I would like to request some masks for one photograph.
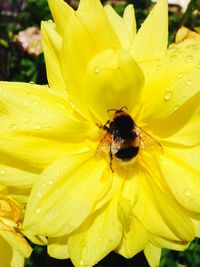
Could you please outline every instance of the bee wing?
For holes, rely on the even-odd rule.
[[[96,150],[96,154],[101,150],[106,150],[110,149],[112,141],[112,135],[108,132],[107,132],[100,141],[99,145],[98,145]]]
[[[141,128],[137,126],[135,126],[135,130],[136,134],[139,138],[140,144],[141,144],[141,148],[144,150],[149,150],[147,149],[154,150],[155,150],[159,152],[163,152],[163,149],[161,145],[158,141],[145,131]]]

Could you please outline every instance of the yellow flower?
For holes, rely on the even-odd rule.
[[[30,256],[32,250],[21,232],[19,227],[21,223],[22,217],[22,207],[18,203],[8,196],[7,191],[5,187],[0,185],[0,251],[1,265],[4,267],[24,267],[24,259]]]
[[[137,34],[133,5],[126,6],[123,18],[119,17],[109,5],[103,8],[98,0],[81,0],[78,10],[74,12],[63,0],[48,0],[55,22],[42,22],[43,48],[45,55],[49,87],[19,83],[0,83],[1,135],[0,146],[3,157],[3,167],[16,172],[21,188],[29,188],[35,183],[28,202],[24,224],[25,233],[32,239],[37,235],[48,236],[48,251],[51,256],[58,258],[70,258],[76,267],[88,267],[92,266],[113,250],[128,258],[143,250],[151,266],[158,265],[160,257],[160,248],[164,247],[183,251],[195,236],[200,236],[199,228],[200,210],[200,169],[200,104],[200,44],[198,40],[188,39],[167,49],[167,0],[160,0],[155,6]],[[119,129],[112,120],[122,113],[132,122],[131,131],[126,127],[122,138],[123,127]],[[16,187],[16,181],[8,176],[5,181],[0,175],[0,181]],[[123,152],[124,140],[127,146]],[[122,156],[128,161],[123,163]],[[128,130],[129,139],[125,138]]]
[[[198,27],[197,30],[196,28],[197,32],[189,30],[189,29],[183,26],[177,31],[175,39],[175,43],[179,43],[186,39],[195,39],[200,40],[200,34],[198,32]]]

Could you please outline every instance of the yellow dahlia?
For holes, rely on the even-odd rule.
[[[1,132],[0,149],[5,159],[4,163],[17,170],[21,189],[35,183],[29,198],[25,216],[24,227],[26,235],[32,239],[36,236],[48,236],[48,251],[51,256],[58,258],[70,258],[76,267],[91,267],[113,250],[129,259],[143,249],[151,267],[159,264],[161,247],[179,250],[184,250],[193,238],[200,235],[200,172],[199,168],[200,158],[200,41],[192,38],[170,46],[167,50],[167,0],[159,0],[137,33],[133,5],[127,6],[121,19],[110,6],[102,7],[99,0],[81,0],[78,10],[74,11],[63,0],[49,0],[49,5],[55,21],[42,22],[43,49],[45,56],[49,87],[22,83],[0,83]],[[16,184],[9,176],[4,183]],[[121,115],[128,119],[119,126]]]
[[[6,267],[24,267],[24,259],[30,256],[32,250],[23,235],[20,231],[20,227],[22,220],[22,207],[15,201],[10,197],[8,195],[6,187],[0,185],[0,250],[1,266]]]

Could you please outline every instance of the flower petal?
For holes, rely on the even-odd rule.
[[[117,109],[127,106],[129,112],[135,111],[136,112],[142,91],[143,84],[144,80],[142,71],[137,64],[130,55],[124,50],[105,50],[104,52],[100,53],[92,59],[88,65],[86,76],[86,85],[87,91],[85,92],[85,96],[87,100],[87,103],[95,117],[97,117],[104,124],[108,117],[107,110],[112,108]]]
[[[3,185],[15,187],[17,187],[21,189],[28,188],[32,187],[32,186],[36,181],[38,179],[38,175],[32,172],[25,170],[21,169],[20,166],[15,166],[16,165],[11,162],[6,162],[9,164],[0,164],[0,184]],[[0,159],[2,160],[2,158],[0,155]]]
[[[64,0],[48,0],[49,7],[51,11],[53,18],[56,24],[56,28],[59,34],[63,34],[66,27],[67,22],[69,18],[73,13],[74,12],[72,8],[68,5],[66,4]]]
[[[179,108],[165,119],[159,122],[150,123],[149,128],[157,135],[161,138],[162,142],[169,145],[177,144],[187,146],[194,146],[200,144],[200,122],[199,118],[200,112],[200,93],[197,93]]]
[[[123,20],[127,28],[129,36],[130,43],[132,43],[136,35],[136,22],[134,9],[133,5],[129,4],[130,5],[127,5],[124,11],[123,18]]]
[[[93,129],[92,125],[82,119],[80,122],[80,117],[69,105],[66,99],[60,97],[52,93],[44,87],[31,84],[17,83],[1,83],[0,86],[1,102],[0,100],[1,114],[0,127],[1,131],[0,146],[1,153],[29,164],[37,168],[43,167],[47,164],[51,163],[51,161],[74,149],[80,148],[80,144],[84,137],[88,135],[85,133]],[[75,143],[65,143],[75,141]]]
[[[4,157],[20,162],[20,165],[24,166],[25,169],[32,167],[31,170],[37,173],[42,169],[56,160],[64,156],[64,155],[75,154],[87,150],[87,146],[83,143],[78,142],[74,143],[67,143],[49,139],[45,138],[36,137],[19,135],[11,135],[7,134],[0,137],[0,150]]]
[[[71,136],[77,138],[79,132],[79,137],[83,135],[84,128],[88,128],[88,124],[87,122],[84,127],[84,121],[82,118],[82,122],[79,122],[79,117],[74,116],[75,114],[67,99],[58,97],[48,92],[44,86],[34,85],[35,84],[0,82],[0,94],[1,96],[0,107],[2,111],[1,115],[0,128],[2,133],[12,132],[13,133],[21,133],[38,136],[62,140],[64,139],[70,141]],[[80,134],[80,127],[82,131]]]
[[[98,0],[81,0],[78,8],[77,15],[83,26],[87,31],[90,37],[94,43],[96,47],[98,47],[100,50],[105,49],[113,48],[113,45],[117,46],[118,44],[116,36],[114,31],[105,13],[105,11],[100,1]]]
[[[168,117],[176,111],[187,101],[192,97],[199,92],[200,76],[200,68],[199,64],[200,60],[200,52],[199,54],[200,45],[197,41],[189,40],[184,42],[184,44],[181,43],[168,49],[165,57],[161,60],[149,62],[140,65],[145,75],[145,86],[143,92],[142,101],[143,105],[140,113],[141,117],[140,120],[146,123],[158,123]]]
[[[199,238],[200,236],[200,221],[198,220],[192,219],[193,224],[195,229],[195,236]]]
[[[161,248],[155,246],[150,242],[148,242],[144,250],[144,253],[146,258],[148,262],[151,267],[155,267],[159,266],[161,254]]]
[[[41,235],[55,236],[61,236],[71,232],[79,226],[88,216],[93,210],[98,202],[105,194],[109,190],[111,183],[111,178],[107,175],[108,169],[107,162],[102,159],[98,160],[94,158],[93,151],[78,155],[66,157],[57,161],[45,170],[40,180],[35,185],[30,196],[25,216],[24,227],[31,231]]]
[[[137,61],[141,61],[150,59],[155,58],[159,58],[163,56],[167,49],[168,37],[168,7],[167,0],[159,0],[147,18],[142,25],[137,34],[134,41],[131,51],[133,56]],[[151,33],[153,29],[153,34]]]
[[[123,237],[119,246],[116,251],[123,256],[127,258],[131,258],[132,257],[144,249],[148,240],[149,236],[147,233],[147,232],[141,223],[135,218],[132,219],[132,220],[129,228],[125,229],[125,231],[123,235]]]
[[[4,267],[10,267],[10,264],[12,256],[12,248],[0,235],[0,251],[1,265]],[[20,265],[19,267],[21,267]]]
[[[183,241],[179,241],[173,242],[173,240],[171,240],[152,235],[150,238],[151,243],[155,245],[157,247],[162,248],[166,248],[172,250],[174,250],[183,251],[187,249],[189,245],[189,242]]]
[[[62,40],[60,35],[56,32],[55,28],[55,24],[52,22],[42,22],[41,26],[42,38],[42,42],[43,50],[45,58],[46,68],[48,80],[49,85],[52,87],[62,91],[63,93],[67,94],[67,92],[65,89],[65,84],[62,75],[61,68],[59,60],[59,52],[60,54]]]
[[[155,181],[155,177],[149,177],[148,173],[143,174],[139,172],[139,193],[138,200],[133,208],[135,216],[140,220],[148,231],[154,235],[168,239],[176,241],[191,241],[194,237],[194,230],[192,226],[192,223],[188,217],[184,213],[176,203],[176,202],[171,200],[168,195],[167,197],[156,184]],[[155,171],[153,175],[156,175]]]
[[[13,253],[10,267],[24,267],[25,260],[24,258],[18,251],[14,250],[13,249]]]
[[[48,255],[55,258],[60,259],[65,259],[69,258],[68,247],[68,243],[67,245],[68,239],[68,238],[64,236],[65,237],[53,238],[48,238]]]
[[[110,22],[113,28],[114,29],[117,36],[121,45],[125,50],[130,48],[131,43],[129,37],[130,39],[130,36],[127,28],[126,25],[123,20],[121,16],[118,15],[115,11],[110,5],[106,5],[104,8]]]
[[[32,249],[29,245],[25,238],[20,234],[16,232],[8,230],[1,230],[0,228],[0,234],[11,246],[12,247],[16,250],[22,255],[26,258],[29,257],[32,251]]]
[[[164,156],[160,156],[159,162],[163,176],[175,198],[183,207],[192,212],[200,214],[200,178],[199,180],[200,172],[199,168],[200,164],[200,145],[192,148],[181,148],[165,147],[165,152]]]
[[[68,246],[70,258],[75,266],[80,267],[82,266],[89,267],[93,266],[110,252],[115,249],[118,245],[121,239],[122,233],[122,226],[119,220],[118,215],[117,206],[118,208],[118,201],[116,197],[107,205],[101,209],[95,214],[91,215],[84,223],[74,234],[69,237],[69,241]]]
[[[87,87],[85,87],[85,75],[88,62],[95,54],[105,49],[111,49],[114,47],[118,48],[118,41],[101,4],[98,0],[93,0],[91,1],[85,0],[80,3],[78,10],[74,16],[71,16],[67,25],[63,41],[63,45],[61,57],[62,70],[64,79],[67,86],[70,98],[76,106],[76,109],[86,117],[88,117],[87,99],[85,97],[85,92],[87,91]]]

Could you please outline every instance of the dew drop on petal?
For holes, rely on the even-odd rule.
[[[177,77],[178,77],[178,79],[182,78],[183,77],[183,73],[181,72],[180,72]]]
[[[197,66],[198,69],[200,69],[200,63],[198,63]]]
[[[172,54],[171,56],[170,54],[169,61],[174,61],[176,59],[177,55],[176,54]]]
[[[45,126],[47,127],[45,128],[50,128],[50,124],[47,123]]]
[[[172,97],[173,93],[171,90],[169,91],[167,91],[164,97],[165,102],[166,101],[170,101]]]
[[[191,196],[191,191],[189,189],[185,189],[184,191],[184,195],[187,197]]]
[[[98,74],[100,70],[99,67],[95,67],[95,74]]]
[[[18,126],[17,124],[11,124],[10,129],[11,127],[12,132],[13,131],[17,130]]]
[[[37,195],[38,195],[38,198],[41,198],[42,197],[42,193],[39,191]]]
[[[34,128],[37,130],[40,130],[41,129],[41,125],[42,124],[39,123],[35,124]]]
[[[186,62],[188,63],[192,63],[193,59],[194,58],[190,55],[189,54],[186,58]]]
[[[79,262],[81,266],[84,266],[84,261],[83,260],[79,260],[81,261]]]
[[[47,183],[50,185],[51,185],[55,182],[52,180],[51,180]]]
[[[186,83],[188,86],[192,84],[192,81],[191,80],[187,80]]]
[[[4,170],[0,170],[0,175],[5,175],[6,173],[6,171]]]
[[[35,212],[37,213],[35,214],[39,214],[41,211],[41,207],[38,207]]]
[[[173,110],[174,113],[178,108],[178,105],[176,105]]]

